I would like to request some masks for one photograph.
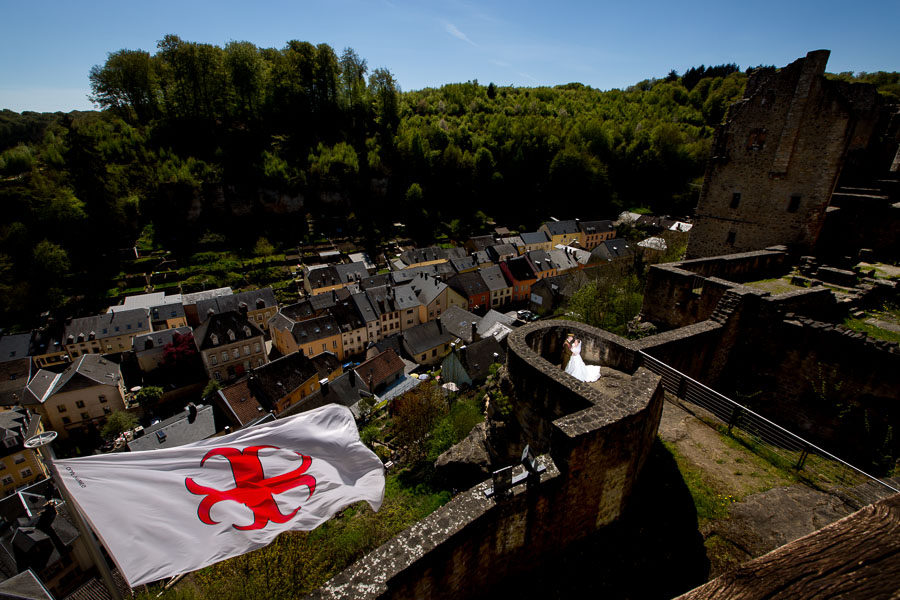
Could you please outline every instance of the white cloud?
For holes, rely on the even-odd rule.
[[[451,35],[459,39],[472,45],[477,47],[477,44],[470,39],[466,34],[461,31],[454,25],[452,23],[446,22],[445,25],[445,30]]]

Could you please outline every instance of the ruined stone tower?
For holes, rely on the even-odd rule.
[[[744,97],[730,107],[725,123],[717,129],[696,213],[696,223],[692,230],[687,251],[688,259],[762,249],[779,243],[805,252],[814,246],[823,224],[826,210],[848,151],[867,147],[877,122],[879,97],[873,86],[826,80],[824,73],[830,50],[817,50],[781,69],[758,69],[750,75]]]

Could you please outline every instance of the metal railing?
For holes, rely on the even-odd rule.
[[[897,485],[874,477],[790,431],[642,351],[642,365],[661,376],[665,391],[706,411],[713,421],[700,414],[701,420],[727,434],[775,466],[792,471],[799,480],[816,488],[835,494],[857,509],[900,492]]]

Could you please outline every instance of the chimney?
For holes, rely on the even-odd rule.
[[[240,302],[238,308],[239,308],[239,312],[242,316],[246,318],[248,314],[248,306],[246,302]]]
[[[350,386],[355,388],[356,386],[356,380],[357,376],[355,371],[352,371],[349,376]]]
[[[477,333],[477,323],[473,322],[471,324],[471,338],[474,342],[475,341]]]
[[[188,423],[193,424],[196,419],[198,411],[197,407],[192,401],[187,405],[186,409],[188,412]]]
[[[324,378],[319,380],[320,388],[321,392],[323,395],[328,394],[329,390],[329,380],[326,378]]]
[[[439,333],[443,333],[443,328],[440,319],[438,319],[434,322],[436,322],[438,330]]]

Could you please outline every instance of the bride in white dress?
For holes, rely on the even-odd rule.
[[[600,377],[600,365],[586,365],[581,357],[581,341],[575,338],[570,333],[564,345],[571,353],[569,360],[565,368],[565,372],[584,382],[590,382],[597,381]]]

